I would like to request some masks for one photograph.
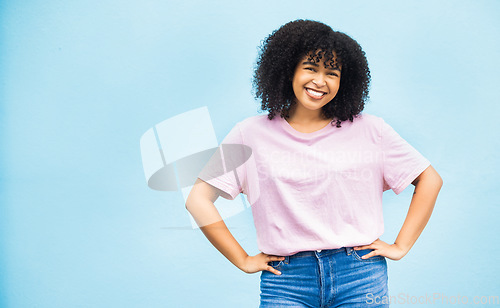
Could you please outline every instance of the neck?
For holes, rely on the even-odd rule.
[[[287,121],[290,122],[302,124],[308,124],[320,122],[327,120],[323,115],[321,109],[315,110],[310,110],[305,108],[301,108],[300,104],[296,104],[291,107]]]

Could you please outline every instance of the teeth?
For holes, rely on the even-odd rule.
[[[322,92],[318,92],[311,89],[306,89],[308,93],[312,94],[314,96],[319,98],[320,97],[324,95],[324,93]]]

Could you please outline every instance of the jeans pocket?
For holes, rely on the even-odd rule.
[[[282,267],[283,263],[283,260],[279,261],[271,261],[267,263],[272,266],[274,269],[278,269],[278,270]]]
[[[373,251],[372,249],[363,249],[361,250],[353,250],[353,254],[357,260],[364,262],[372,262],[385,260],[385,257],[379,255],[373,256],[367,259],[362,259],[363,256]]]

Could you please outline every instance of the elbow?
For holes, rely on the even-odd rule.
[[[203,195],[200,191],[198,185],[194,185],[189,192],[188,196],[185,200],[185,208],[192,214],[194,209],[199,203]]]
[[[191,201],[188,199],[185,204],[185,209],[192,214],[193,214],[193,208],[194,210],[193,203],[194,202],[189,202]]]
[[[418,177],[417,177],[413,183],[416,187],[419,186],[426,187],[427,190],[431,191],[431,190],[436,192],[437,194],[440,191],[443,185],[443,180],[442,178],[432,166],[427,169]]]
[[[427,179],[436,189],[439,192],[443,185],[443,180],[442,178],[436,170],[431,166],[426,174],[427,175]]]
[[[191,212],[193,204],[194,204],[193,201],[194,197],[192,191],[191,191],[188,196],[185,202],[185,206],[186,210],[189,210],[187,211]]]
[[[438,191],[442,188],[443,184],[443,180],[441,176],[435,171],[434,170],[434,175],[433,180],[434,184]]]
[[[441,189],[443,185],[443,178],[442,180],[441,176],[438,175],[438,185],[439,189]]]
[[[429,180],[429,183],[435,192],[436,196],[440,191],[443,185],[443,180],[441,176],[436,172]]]

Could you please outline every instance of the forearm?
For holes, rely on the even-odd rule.
[[[430,218],[439,192],[443,183],[441,178],[431,166],[429,169],[423,172],[416,182],[415,189],[407,216],[399,233],[395,241],[396,245],[405,251],[405,255],[410,250],[422,232]]]
[[[198,200],[198,202],[193,202],[187,208],[204,234],[216,249],[220,252],[232,263],[241,270],[244,260],[248,255],[233,236],[222,219],[213,203],[207,200]]]
[[[243,269],[243,264],[245,259],[248,255],[245,251],[239,244],[230,232],[223,220],[200,228],[207,238],[217,250],[223,254],[226,258],[238,268]]]

